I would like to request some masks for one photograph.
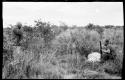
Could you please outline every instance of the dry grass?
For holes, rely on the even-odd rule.
[[[123,32],[119,30],[114,30],[104,29],[103,35],[101,40],[100,35],[97,31],[93,30],[88,30],[84,28],[78,28],[72,29],[68,28],[67,30],[61,30],[61,28],[57,29],[53,29],[54,32],[56,30],[54,38],[51,33],[51,37],[50,35],[48,39],[52,39],[47,42],[47,45],[45,44],[44,37],[47,38],[45,35],[41,37],[42,31],[40,34],[39,28],[34,30],[36,31],[32,33],[35,37],[31,36],[30,37],[25,35],[24,37],[25,40],[22,40],[22,44],[26,44],[25,45],[18,47],[14,48],[12,53],[13,55],[13,59],[9,61],[9,60],[4,61],[5,63],[3,70],[2,78],[13,79],[63,79],[120,79],[121,77],[116,76],[115,72],[121,76],[122,64],[123,60],[123,45],[122,47],[123,39]],[[104,63],[94,62],[87,62],[87,56],[92,52],[99,52],[99,42],[100,40],[104,41],[107,37],[108,38],[112,41],[112,47],[115,48],[117,55],[117,60],[112,61],[108,61]],[[9,47],[13,47],[12,45],[13,41],[9,40],[11,36],[8,35],[4,33],[4,34],[6,38],[4,38],[4,49],[12,49]],[[26,48],[23,46],[27,45],[28,47]],[[109,73],[104,70],[106,70],[112,73]],[[27,32],[24,32],[24,34],[27,34]],[[50,29],[52,28],[49,28],[50,32],[51,31]],[[27,40],[27,43],[24,41]],[[49,35],[49,34],[50,33],[46,34]]]

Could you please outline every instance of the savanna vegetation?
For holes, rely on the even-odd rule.
[[[59,26],[55,25],[45,22],[40,21],[42,20],[36,20],[34,25],[31,26],[18,23],[15,25],[11,25],[11,27],[3,28],[3,53],[2,74],[2,78],[5,79],[116,79],[120,79],[122,76],[123,51],[123,26],[119,26],[107,25],[103,26],[91,24],[91,23],[85,26],[78,27],[76,26],[69,27],[67,24]],[[115,52],[117,55],[115,60],[111,61],[106,61],[103,63],[94,62],[94,63],[90,62],[86,62],[87,58],[87,55],[91,53],[92,52],[100,52],[100,48],[99,41],[103,41],[102,42],[103,45],[105,39],[109,39],[110,41],[110,45],[114,48]],[[20,38],[20,42],[17,42],[17,37],[15,34],[14,29],[18,28],[20,25],[22,33],[20,33],[22,37]]]

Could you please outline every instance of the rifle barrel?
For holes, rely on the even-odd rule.
[[[102,49],[101,40],[100,43],[100,52],[102,55]]]

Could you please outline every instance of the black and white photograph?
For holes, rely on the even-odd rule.
[[[123,57],[124,47],[124,21],[123,2],[2,2],[2,11],[3,33],[3,38],[2,71],[2,79],[121,79],[123,78],[122,74],[123,70],[123,61],[124,55]]]

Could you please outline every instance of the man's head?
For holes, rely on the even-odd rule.
[[[20,29],[21,29],[22,25],[21,21],[20,23],[19,21],[16,25],[17,28]]]
[[[106,47],[109,43],[109,39],[106,39],[104,44]]]

